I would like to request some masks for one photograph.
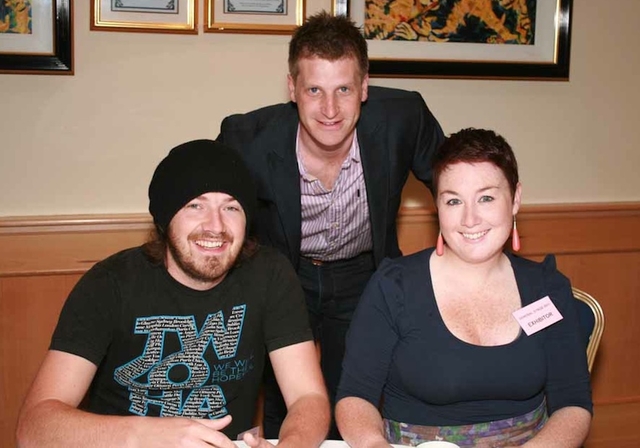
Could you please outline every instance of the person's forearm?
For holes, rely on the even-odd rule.
[[[289,407],[279,435],[278,447],[304,448],[308,447],[313,448],[317,447],[324,441],[328,431],[331,416],[329,403],[326,395],[316,394],[301,397]]]
[[[111,447],[115,446],[128,447],[134,417],[119,417],[98,415],[79,410],[56,400],[49,400],[41,403],[23,413],[18,423],[17,434],[17,444],[19,448],[42,447],[54,448],[56,447],[67,448],[92,446],[92,448]]]
[[[336,417],[338,428],[344,440],[353,448],[388,448],[390,445],[385,438],[383,427],[382,418],[378,410],[370,403],[364,399],[353,397],[347,397],[339,401],[336,406]]]
[[[558,410],[552,414],[547,422],[540,432],[532,439],[523,446],[527,448],[578,448],[582,446],[588,434],[591,421],[591,414],[585,409],[578,407],[567,407]]]
[[[18,424],[17,439],[19,448],[44,447],[50,448],[63,447],[67,448],[82,447],[100,448],[105,447],[146,448],[175,448],[181,446],[204,446],[202,443],[221,448],[235,448],[234,443],[221,431],[231,423],[232,417],[228,415],[217,419],[195,419],[180,417],[107,416],[85,412],[56,400],[44,400],[23,411]]]

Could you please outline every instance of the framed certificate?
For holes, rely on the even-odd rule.
[[[90,29],[96,31],[116,31],[197,34],[197,0],[91,0],[91,18]]]
[[[305,18],[305,0],[206,0],[205,7],[205,14],[207,18],[204,32],[216,32],[262,34],[291,34],[295,28],[301,25]]]

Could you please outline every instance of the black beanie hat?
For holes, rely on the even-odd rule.
[[[149,211],[160,231],[165,233],[174,215],[191,200],[205,193],[212,192],[224,192],[235,198],[242,206],[245,214],[248,228],[257,203],[256,190],[251,174],[238,153],[220,142],[203,139],[188,142],[173,148],[157,167],[149,186]]]

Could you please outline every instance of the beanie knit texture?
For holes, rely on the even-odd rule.
[[[154,173],[148,190],[149,200],[149,211],[160,230],[165,233],[174,215],[191,200],[205,193],[214,192],[226,193],[235,198],[241,205],[244,211],[248,228],[257,203],[255,185],[248,169],[237,152],[222,143],[210,140],[203,139],[188,142],[173,148],[157,167]]]

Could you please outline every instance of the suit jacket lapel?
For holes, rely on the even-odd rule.
[[[301,214],[300,191],[299,172],[295,150],[295,146],[298,126],[297,110],[293,107],[287,117],[279,122],[262,142],[269,152],[267,156],[269,179],[274,197],[273,198],[278,210],[280,221],[288,247],[289,253],[294,265],[297,265],[301,238]]]
[[[386,125],[383,121],[370,116],[365,111],[366,105],[363,105],[363,112],[357,126],[357,133],[366,186],[371,223],[375,262],[379,263],[382,259],[386,242],[387,215],[389,199],[389,162],[388,149],[385,144],[384,138]]]

